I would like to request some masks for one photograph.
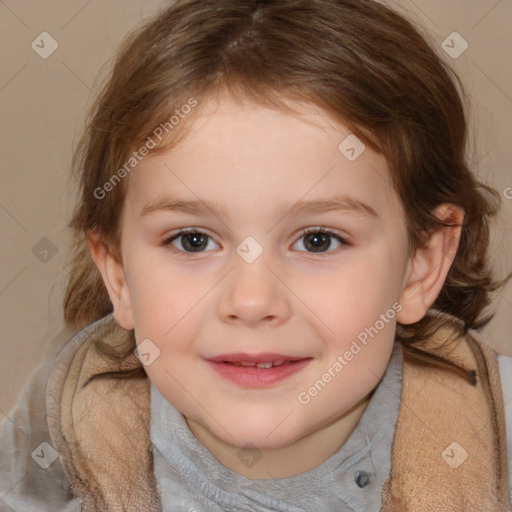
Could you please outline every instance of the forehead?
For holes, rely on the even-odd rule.
[[[223,97],[202,104],[187,129],[186,138],[160,155],[143,159],[132,174],[127,201],[141,213],[149,202],[175,195],[195,199],[216,202],[235,207],[241,194],[244,199],[241,204],[249,205],[253,199],[260,202],[260,208],[287,201],[316,200],[335,195],[348,194],[354,199],[369,203],[379,213],[396,216],[402,210],[391,183],[391,178],[385,158],[358,140],[345,125],[337,122],[313,104],[288,102],[297,113],[279,111],[250,102],[242,102]]]

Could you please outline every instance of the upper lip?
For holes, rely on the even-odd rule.
[[[233,353],[229,354],[224,354],[207,359],[210,361],[217,362],[234,362],[263,363],[281,361],[296,361],[310,358],[307,357],[295,356],[273,353],[260,353],[256,354],[238,353]]]

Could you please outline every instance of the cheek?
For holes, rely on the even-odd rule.
[[[151,332],[153,335],[157,334],[161,336],[163,331],[170,329],[174,323],[173,318],[177,313],[176,306],[176,298],[172,293],[170,288],[162,287],[161,283],[153,283],[149,275],[148,278],[142,282],[135,284],[132,290],[132,303],[134,315],[135,326],[138,331],[142,330]]]
[[[188,302],[188,290],[189,290],[179,272],[174,271],[165,261],[159,248],[143,251],[133,250],[130,260],[130,275],[129,284],[131,301],[137,326],[147,326],[148,322],[172,324],[166,328],[172,327],[173,316],[178,315],[180,306]]]
[[[164,361],[173,354],[185,352],[196,334],[200,323],[197,317],[201,308],[197,306],[205,292],[201,286],[197,286],[181,273],[167,267],[154,264],[148,258],[139,266],[137,272],[132,273],[132,281],[130,286],[136,338],[138,342],[149,337],[160,349]]]
[[[310,421],[321,420],[322,424],[330,422],[350,410],[374,389],[384,374],[390,359],[393,343],[380,343],[376,345],[370,345],[361,348],[360,352],[354,354],[350,362],[345,358],[338,360],[336,356],[344,354],[337,351],[331,359],[330,364],[325,366],[322,373],[315,375],[311,381],[306,382],[297,397],[300,412]]]
[[[316,275],[314,279],[305,277],[297,288],[297,296],[303,297],[306,304],[325,328],[324,334],[326,338],[343,343],[349,338],[355,337],[363,330],[372,326],[380,319],[382,314],[387,314],[387,321],[385,326],[378,325],[383,332],[393,331],[392,321],[396,318],[396,310],[402,276],[399,265],[390,265],[391,255],[386,257],[385,249],[377,249],[367,254],[359,253],[341,263],[340,268],[322,276]]]

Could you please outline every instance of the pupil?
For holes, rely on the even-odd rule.
[[[195,252],[199,251],[207,245],[205,241],[207,237],[205,235],[198,233],[191,233],[193,234],[188,234],[183,237],[184,243],[184,247],[188,250]]]
[[[312,248],[313,252],[323,252],[320,244],[327,242],[326,248],[325,246],[324,249],[328,249],[330,245],[329,235],[321,233],[314,233],[305,238],[307,239],[306,247],[312,241]]]

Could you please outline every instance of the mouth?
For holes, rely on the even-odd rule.
[[[225,354],[207,359],[206,360],[221,376],[243,387],[264,387],[272,385],[302,370],[313,359],[310,357],[304,357],[270,353],[250,354],[236,353],[238,354]]]
[[[280,366],[284,364],[290,364],[294,361],[277,360],[279,361],[272,361],[257,363],[245,361],[235,362],[229,362],[223,361],[224,363],[233,365],[234,366],[252,367],[263,368],[270,368]]]
[[[210,358],[207,360],[214,362],[231,364],[237,366],[268,368],[279,366],[296,362],[302,360],[311,358],[305,357],[301,357],[281,354],[271,353],[248,354],[244,353],[234,353],[230,354],[225,354]]]

